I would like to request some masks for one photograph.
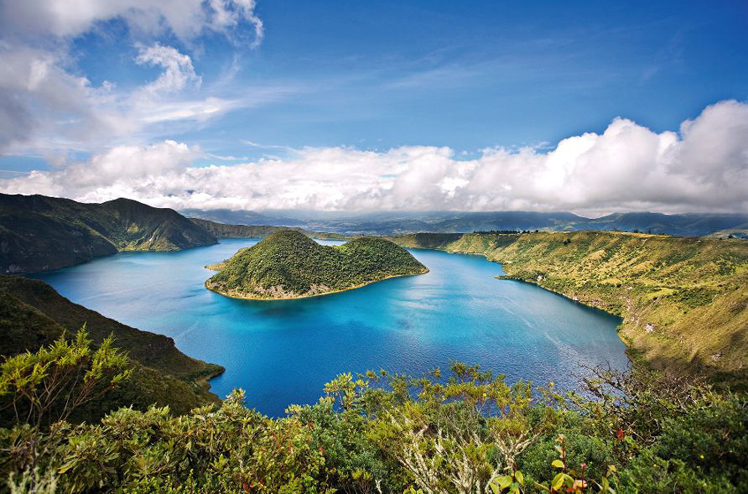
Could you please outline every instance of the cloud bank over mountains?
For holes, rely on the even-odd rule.
[[[56,170],[0,181],[0,190],[7,193],[39,193],[95,202],[126,196],[156,206],[181,208],[282,209],[304,209],[354,211],[383,210],[570,210],[588,213],[618,211],[698,212],[748,212],[748,103],[726,100],[705,108],[695,119],[683,122],[678,131],[656,132],[625,118],[615,118],[601,135],[592,132],[566,138],[549,151],[528,147],[517,150],[495,148],[482,150],[476,158],[466,159],[446,147],[405,146],[380,152],[341,147],[299,149],[282,158],[268,158],[236,165],[195,166],[195,161],[208,156],[195,146],[170,140],[144,146],[116,146],[83,162],[75,162]]]

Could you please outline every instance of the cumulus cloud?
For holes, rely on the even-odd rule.
[[[378,152],[339,147],[300,149],[285,159],[267,159],[236,165],[194,166],[194,159],[207,156],[198,149],[171,140],[145,147],[119,147],[59,171],[33,173],[28,176],[0,181],[0,191],[12,193],[42,193],[65,196],[84,201],[102,201],[122,196],[172,208],[299,209],[354,211],[385,210],[572,210],[582,212],[629,210],[673,212],[694,211],[748,211],[748,104],[735,101],[723,101],[706,108],[697,118],[684,122],[678,132],[655,132],[628,119],[615,118],[602,134],[592,133],[568,137],[547,153],[533,147],[516,150],[497,148],[483,150],[476,159],[458,159],[454,151],[446,147],[409,146]]]
[[[37,194],[68,197],[72,194],[84,201],[94,201],[109,194],[116,194],[118,190],[125,192],[123,196],[136,184],[149,181],[156,176],[165,176],[171,173],[184,171],[200,153],[198,148],[170,140],[146,146],[117,146],[84,162],[74,162],[55,172],[32,172],[21,180],[10,180],[4,184],[8,192],[24,194]]]

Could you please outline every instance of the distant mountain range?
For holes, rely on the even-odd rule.
[[[316,239],[326,239],[345,240],[351,237],[345,234],[311,231],[305,230],[298,227],[255,225],[244,225],[228,224],[195,218],[189,219],[197,225],[205,229],[218,238],[264,238],[276,232],[284,230],[294,230]]]
[[[96,258],[130,250],[157,251],[171,251],[216,244],[219,238],[240,237],[266,237],[282,227],[295,229],[315,238],[339,238],[343,236],[382,235],[398,235],[421,232],[446,233],[465,233],[485,231],[529,231],[613,230],[688,236],[712,236],[748,238],[748,214],[694,214],[668,215],[656,213],[617,213],[594,219],[590,219],[568,212],[544,213],[538,212],[385,212],[358,214],[294,211],[273,211],[263,212],[219,210],[183,210],[189,218],[171,209],[151,207],[130,199],[118,199],[99,204],[86,204],[66,199],[37,195],[29,196],[0,194],[0,273],[22,274],[53,270],[82,263]]]
[[[463,233],[478,231],[513,230],[571,231],[576,230],[640,231],[646,233],[688,236],[703,236],[707,235],[748,237],[748,214],[680,214],[668,215],[660,213],[616,213],[593,219],[567,212],[550,213],[518,211],[496,212],[387,212],[360,214],[325,213],[282,211],[272,211],[261,213],[220,209],[214,210],[191,210],[182,211],[186,216],[228,224],[245,225],[285,226],[312,230],[361,235],[394,235],[420,232]]]

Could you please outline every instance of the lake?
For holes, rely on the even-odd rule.
[[[212,391],[223,397],[239,386],[247,391],[247,405],[272,416],[280,416],[290,403],[313,403],[322,395],[323,385],[340,373],[383,369],[419,375],[438,367],[445,371],[451,362],[479,363],[483,368],[506,374],[508,381],[523,379],[545,384],[553,381],[562,388],[572,388],[584,372],[579,363],[623,369],[629,365],[625,349],[616,332],[620,319],[526,283],[496,279],[502,272],[501,266],[482,257],[412,249],[413,255],[431,270],[425,275],[387,280],[358,289],[322,297],[283,301],[249,301],[226,298],[204,288],[203,283],[213,273],[203,267],[229,257],[240,248],[255,244],[257,240],[228,238],[217,245],[170,253],[122,253],[78,266],[36,276],[54,286],[66,298],[129,325],[172,337],[180,350],[193,357],[223,365],[227,372],[211,381]]]

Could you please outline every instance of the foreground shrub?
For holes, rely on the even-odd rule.
[[[108,344],[93,352],[83,332],[72,342],[60,342],[35,354],[14,357],[3,364],[0,388],[19,415],[15,427],[0,430],[0,474],[10,492],[323,493],[395,493],[644,492],[748,492],[745,460],[748,456],[748,403],[742,395],[716,392],[702,382],[638,371],[628,375],[599,371],[578,393],[562,396],[551,389],[534,389],[527,383],[506,384],[504,378],[465,364],[454,364],[448,377],[437,372],[423,379],[377,372],[361,376],[343,374],[325,386],[325,395],[314,405],[290,406],[284,418],[272,419],[244,406],[244,392],[236,391],[219,406],[207,406],[177,417],[167,408],[152,407],[145,412],[126,407],[112,412],[96,423],[73,423],[75,403],[98,398],[127,378],[127,360]],[[49,389],[60,391],[52,399]]]

